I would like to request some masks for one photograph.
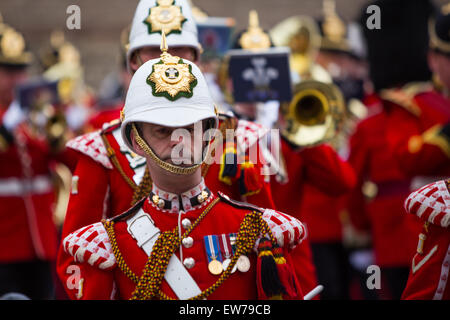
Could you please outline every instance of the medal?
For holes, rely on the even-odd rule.
[[[249,258],[245,255],[241,255],[238,259],[236,263],[237,267],[237,269],[241,272],[247,272],[250,268],[250,262]]]
[[[231,259],[225,259],[222,264],[224,270],[227,270],[230,263],[231,263]],[[237,269],[237,264],[235,264],[231,271],[231,273],[235,273]]]
[[[219,244],[218,235],[209,235],[204,237],[204,241],[206,253],[208,258],[208,269],[212,275],[218,275],[222,273],[223,269],[222,262],[221,264],[222,259]]]
[[[223,270],[222,263],[221,263],[217,260],[213,259],[208,265],[208,269],[213,275],[217,275],[221,274]]]

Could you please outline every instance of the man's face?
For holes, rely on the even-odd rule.
[[[450,56],[443,54],[437,52],[431,51],[428,57],[429,65],[432,71],[437,75],[444,86],[448,90],[450,90]]]
[[[141,122],[139,126],[141,138],[142,137],[160,160],[176,165],[188,167],[200,162],[203,148],[203,138],[202,121],[188,126],[175,128]],[[136,152],[150,160],[144,151],[142,153],[133,138],[133,146]],[[146,161],[151,165],[156,165],[151,161]]]
[[[27,77],[27,73],[25,68],[12,68],[4,67],[0,66],[0,105],[4,105],[7,107],[12,101],[14,97],[14,91],[17,85],[21,84],[25,81]]]
[[[160,58],[161,54],[161,51],[159,47],[153,47],[147,46],[149,47],[144,47],[139,49],[135,51],[130,59],[130,65],[133,72],[135,72],[140,66],[142,64],[152,59]],[[192,62],[197,62],[196,54],[193,48],[189,47],[171,47],[168,52],[172,55],[180,57],[180,58],[188,60]]]

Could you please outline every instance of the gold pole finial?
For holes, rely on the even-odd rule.
[[[256,10],[251,10],[249,13],[249,28],[259,28],[259,21],[258,14]]]
[[[323,9],[325,16],[332,15],[336,15],[336,5],[334,0],[324,0],[323,3]]]

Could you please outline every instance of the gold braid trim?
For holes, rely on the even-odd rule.
[[[135,191],[138,187],[134,181],[128,177],[126,173],[125,173],[118,160],[114,150],[111,146],[109,142],[103,133],[99,134],[101,136],[107,151],[108,155],[109,158],[120,174],[125,180],[128,184]]]
[[[131,203],[132,206],[136,204],[138,201],[147,196],[151,192],[152,188],[152,180],[147,166],[146,166],[144,175],[141,182],[140,183],[135,190],[133,196]]]
[[[161,283],[167,268],[170,258],[180,245],[180,239],[178,236],[178,226],[174,230],[161,233],[154,245],[152,252],[148,259],[141,276],[138,278],[125,263],[116,242],[113,225],[113,221],[108,221],[102,220],[103,223],[110,239],[112,247],[118,266],[127,277],[137,284],[130,300],[146,300],[153,299],[174,300],[161,291]],[[207,298],[211,294],[228,279],[237,261],[241,255],[250,253],[253,249],[257,239],[262,235],[269,235],[274,246],[276,242],[269,227],[259,211],[252,211],[245,216],[240,226],[236,241],[236,250],[227,269],[221,275],[215,283],[195,297],[190,298],[190,300],[198,300]],[[186,238],[190,233],[201,221],[211,209],[221,198],[216,198],[202,213],[192,225],[180,238]]]

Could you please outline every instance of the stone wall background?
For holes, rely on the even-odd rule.
[[[3,17],[3,21],[11,25],[23,33],[32,51],[37,52],[42,45],[48,43],[51,31],[57,29],[63,30],[67,39],[73,43],[81,52],[86,81],[93,89],[97,89],[100,83],[106,74],[117,68],[119,52],[120,31],[131,22],[138,0],[14,0],[0,0],[0,12]],[[269,29],[283,19],[293,15],[304,14],[316,17],[322,14],[322,1],[318,0],[193,0],[194,5],[199,7],[211,16],[229,16],[235,18],[237,25],[237,29],[245,28],[248,21],[248,12],[252,9],[258,10],[261,26],[265,29]],[[336,0],[337,12],[344,20],[348,21],[357,17],[363,7],[367,5],[368,0]],[[66,25],[67,14],[66,9],[71,3],[79,6],[81,10],[81,30],[67,30]],[[444,0],[433,0],[437,6],[448,2]],[[37,71],[36,66],[32,70]]]

